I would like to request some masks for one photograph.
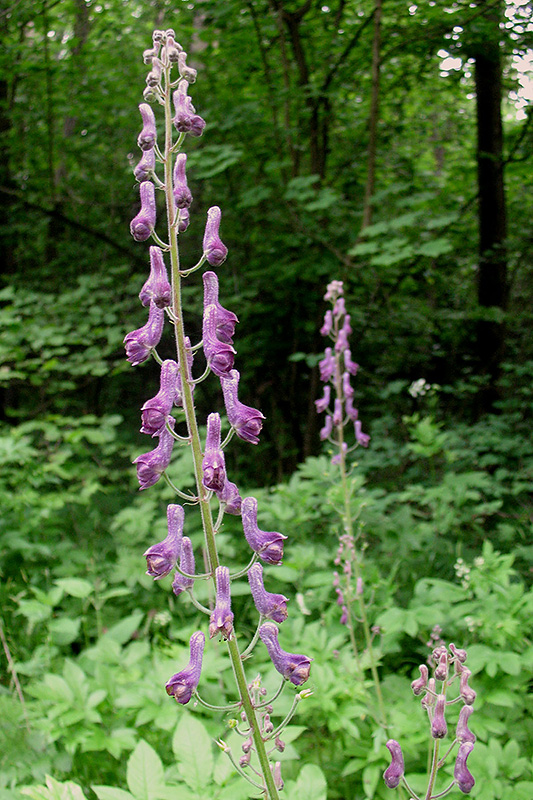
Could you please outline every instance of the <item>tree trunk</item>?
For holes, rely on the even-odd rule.
[[[371,224],[372,212],[372,197],[374,193],[377,144],[377,130],[379,115],[380,56],[382,0],[375,0],[373,41],[372,48],[372,83],[371,104],[369,118],[369,139],[367,153],[367,176],[365,192],[362,229]]]

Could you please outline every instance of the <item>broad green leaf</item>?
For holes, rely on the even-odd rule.
[[[160,788],[164,782],[163,766],[159,757],[152,747],[142,739],[138,744],[128,759],[127,770],[127,782],[129,790],[137,800],[156,800]]]
[[[120,788],[102,785],[92,785],[92,789],[100,800],[134,800],[134,797],[131,793]]]
[[[421,255],[434,258],[452,251],[453,247],[450,241],[444,238],[437,238],[432,241],[424,243],[416,248],[418,254]]]
[[[46,786],[38,786],[22,787],[21,793],[35,800],[87,800],[80,786],[74,783],[69,781],[62,783],[56,780],[50,776],[46,776]]]
[[[180,763],[180,774],[189,787],[195,791],[200,791],[211,782],[213,767],[212,741],[202,723],[190,714],[186,714],[180,721],[177,726],[173,737],[172,746],[173,751]]]
[[[125,644],[131,637],[138,628],[141,621],[144,616],[142,612],[134,612],[134,613],[122,620],[118,623],[110,628],[101,639],[110,639],[121,645]]]
[[[83,599],[89,596],[94,590],[93,584],[86,580],[77,578],[62,578],[55,581],[56,585],[60,587],[65,593],[71,596]]]
[[[58,645],[67,645],[73,642],[78,636],[81,623],[81,618],[73,619],[62,617],[51,621],[49,625],[50,634],[54,643]]]
[[[301,770],[296,781],[290,784],[290,787],[287,792],[287,800],[326,800],[327,796],[327,786],[325,777],[321,769],[317,766],[313,764],[307,764]]]

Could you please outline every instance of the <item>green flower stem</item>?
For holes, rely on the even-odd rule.
[[[202,482],[202,449],[195,411],[191,385],[192,379],[187,360],[181,296],[181,283],[177,228],[173,223],[176,213],[173,191],[172,158],[172,118],[169,67],[165,67],[165,81],[164,103],[165,111],[165,157],[164,161],[165,189],[170,250],[172,285],[172,309],[175,319],[175,335],[178,358],[182,379],[182,395],[188,433],[190,438],[197,489],[208,559],[208,567],[213,575],[220,564],[215,539],[215,534],[209,501],[209,494]],[[228,649],[241,700],[252,734],[264,781],[263,791],[268,800],[279,800],[268,758],[248,689],[245,673],[236,639],[232,637],[228,642]]]
[[[250,656],[252,652],[259,637],[259,629],[266,618],[260,615],[256,631],[252,639],[246,649],[242,652],[241,657],[243,661]]]
[[[440,740],[435,738],[433,748],[433,755],[430,774],[425,800],[429,800],[432,796],[433,787],[435,782],[436,777],[438,768]]]

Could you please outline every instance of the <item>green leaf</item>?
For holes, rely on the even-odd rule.
[[[127,769],[127,781],[129,789],[137,800],[156,800],[160,788],[164,782],[163,766],[159,757],[150,745],[141,739],[128,760]]]
[[[286,795],[288,800],[326,800],[327,796],[327,786],[325,777],[321,769],[317,766],[313,764],[307,764],[301,770],[296,781],[289,784]]]
[[[62,617],[64,618],[55,619],[50,622],[49,627],[50,632],[53,643],[62,646],[72,643],[78,636],[81,623],[81,618],[73,619]]]
[[[77,578],[62,578],[55,581],[56,585],[63,589],[65,593],[71,596],[83,599],[89,596],[93,591],[93,584],[86,580]]]
[[[72,782],[68,781],[64,783],[57,781],[50,776],[46,776],[46,786],[22,787],[21,793],[35,800],[87,800],[80,786]]]
[[[521,659],[518,654],[510,652],[499,653],[496,659],[502,671],[508,674],[515,675],[520,674],[522,666]]]
[[[92,789],[100,800],[134,800],[134,796],[129,792],[116,787],[100,785],[92,785]]]
[[[180,763],[180,775],[191,789],[199,792],[211,782],[213,767],[212,741],[205,728],[201,722],[190,714],[186,714],[180,721],[177,726],[173,737],[172,746],[173,751]]]
[[[144,615],[142,612],[135,612],[110,628],[104,635],[101,640],[110,639],[121,645],[125,644],[132,636],[134,632],[138,629],[140,623]]]
[[[435,258],[446,253],[451,252],[453,248],[451,242],[445,238],[437,238],[432,241],[424,243],[416,248],[419,255]]]

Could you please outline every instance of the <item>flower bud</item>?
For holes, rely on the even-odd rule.
[[[219,413],[213,413],[208,416],[207,425],[207,431],[205,453],[202,463],[203,479],[203,485],[208,489],[219,492],[223,490],[226,480],[226,475],[224,455],[220,448],[221,442],[221,422]]]
[[[146,78],[146,83],[148,87],[154,88],[160,85],[161,79],[161,64],[154,60],[152,63],[152,69],[148,74]]]
[[[368,446],[370,439],[370,435],[366,434],[362,431],[362,425],[360,421],[356,420],[354,424],[354,428],[355,432],[356,440],[358,444],[366,448]]]
[[[153,174],[155,170],[155,150],[153,149],[143,151],[143,154],[140,160],[134,169],[134,177],[140,182],[147,181]]]
[[[343,424],[343,407],[341,398],[336,398],[334,402],[333,426],[337,427]]]
[[[332,353],[332,347],[325,347],[325,357],[319,363],[320,377],[323,382],[327,382],[334,375],[335,369],[335,359]]]
[[[181,570],[189,575],[194,575],[195,571],[195,562],[191,539],[183,535],[181,544],[180,565]],[[173,593],[178,596],[184,591],[191,589],[194,585],[194,578],[187,578],[176,571],[173,581],[172,586]]]
[[[329,308],[325,313],[324,322],[320,330],[320,335],[326,336],[330,334],[333,326],[333,321],[332,312]]]
[[[230,583],[229,568],[220,565],[215,571],[216,587],[216,604],[210,618],[209,633],[211,639],[218,634],[222,635],[224,639],[230,639],[233,631],[233,620],[234,616],[231,610]]]
[[[218,301],[219,293],[218,277],[215,272],[209,271],[203,274],[204,294],[204,308],[209,305],[214,305],[216,308],[216,336],[220,342],[232,344],[236,325],[238,321],[237,316],[232,312],[226,309]]]
[[[328,414],[325,419],[325,423],[323,427],[320,431],[320,439],[323,441],[327,440],[331,434],[333,429],[333,417]]]
[[[160,340],[162,335],[164,320],[164,311],[156,306],[151,300],[148,321],[144,326],[127,334],[123,340],[125,347],[128,361],[135,366],[147,360],[151,353],[152,349],[156,347]]]
[[[456,646],[452,643],[450,643],[449,648],[456,660],[461,663],[465,662],[467,658],[467,651],[463,649],[456,648]]]
[[[224,504],[224,512],[234,515],[240,515],[242,508],[242,500],[238,488],[235,483],[230,482],[226,477],[223,489],[219,493],[217,490],[216,494],[220,502]]]
[[[284,787],[284,782],[281,775],[281,762],[277,761],[274,765],[270,765],[275,786],[277,790],[282,791]]]
[[[459,718],[456,729],[456,738],[461,742],[469,742],[473,744],[476,740],[475,735],[468,729],[468,721],[473,711],[473,707],[469,705],[464,705],[460,711]]]
[[[344,356],[345,369],[352,375],[355,376],[359,368],[359,365],[351,360],[351,352],[349,348],[345,348],[343,356]]]
[[[444,738],[447,733],[447,725],[445,719],[446,698],[444,694],[439,694],[436,699],[434,712],[431,727],[431,736],[436,739]]]
[[[175,110],[175,114],[172,121],[179,133],[186,133],[190,131],[192,126],[192,119],[194,115],[194,108],[191,99],[187,94],[187,89],[188,85],[187,81],[183,80],[179,83],[177,90],[173,93],[173,99]]]
[[[411,683],[411,688],[413,692],[416,696],[420,695],[427,686],[428,680],[428,670],[427,665],[423,664],[419,666],[420,673],[421,677],[415,680]]]
[[[404,761],[401,747],[397,741],[391,739],[385,744],[391,755],[392,760],[390,765],[385,771],[383,775],[384,780],[388,788],[397,788],[404,773]]]
[[[288,537],[278,532],[270,532],[259,530],[257,522],[257,500],[253,497],[248,497],[243,500],[242,505],[242,516],[243,528],[246,540],[253,551],[257,553],[262,560],[270,564],[280,564],[283,557],[283,540]]]
[[[337,300],[338,296],[343,294],[343,281],[334,280],[327,285],[327,290],[324,296],[324,300],[334,302]]]
[[[177,208],[189,208],[192,202],[192,195],[188,187],[186,175],[186,167],[187,155],[184,153],[179,153],[176,158],[173,176],[173,193]]]
[[[150,547],[144,554],[147,560],[147,574],[158,580],[170,573],[174,567],[180,553],[184,519],[184,510],[182,506],[175,504],[170,504],[167,508],[167,513],[168,535],[163,541]]]
[[[158,446],[153,450],[134,459],[133,463],[137,465],[137,474],[141,491],[155,484],[160,478],[162,474],[169,466],[174,442],[174,438],[170,432],[164,427],[160,433]]]
[[[132,235],[136,241],[146,241],[150,236],[155,227],[156,219],[156,205],[154,184],[150,181],[145,181],[140,184],[140,190],[141,208],[139,212],[130,224],[130,230]]]
[[[454,769],[454,778],[461,792],[465,793],[469,793],[475,784],[475,780],[467,768],[466,762],[469,755],[472,751],[474,746],[472,742],[465,742],[460,745],[457,756]]]
[[[292,654],[282,650],[278,642],[278,629],[275,624],[271,622],[267,622],[259,628],[259,636],[267,648],[270,657],[276,670],[286,679],[290,680],[294,685],[298,686],[306,682],[309,677],[310,665],[313,659],[304,655],[296,654]]]
[[[439,662],[435,669],[434,674],[435,679],[441,681],[445,681],[448,676],[448,656],[447,652],[443,652],[439,657]]]
[[[434,678],[430,678],[428,681],[427,688],[428,690],[424,697],[423,696],[421,700],[421,704],[424,708],[428,709],[432,707],[435,703],[435,693],[436,683]]]
[[[162,251],[159,247],[152,246],[149,248],[150,256],[150,274],[148,279],[143,286],[139,294],[139,297],[143,306],[149,306],[152,300],[157,307],[162,309],[171,305],[172,299],[172,290],[168,278]]]
[[[265,416],[259,411],[243,404],[238,400],[238,390],[240,375],[237,370],[232,369],[227,377],[221,377],[221,383],[227,416],[231,426],[233,427],[238,437],[253,444],[259,443],[259,436]]]
[[[329,405],[330,401],[331,388],[328,384],[324,388],[324,392],[323,397],[315,401],[315,405],[316,407],[317,413],[321,413],[325,411]]]
[[[161,366],[160,381],[160,389],[156,396],[145,402],[141,409],[142,413],[142,426],[139,432],[153,436],[159,436],[168,419],[174,403],[178,374],[178,365],[175,361],[168,359],[163,362]]]
[[[248,578],[254,602],[258,612],[264,617],[281,623],[288,617],[287,606],[287,599],[284,595],[267,592],[264,587],[263,578],[263,568],[261,564],[255,562],[249,570],[248,574]]]
[[[473,705],[476,696],[476,692],[468,686],[468,681],[472,674],[470,670],[464,667],[460,675],[460,695],[464,701],[468,705]]]
[[[154,112],[150,105],[143,103],[138,106],[141,113],[143,123],[143,127],[138,137],[137,144],[143,151],[152,150],[156,143],[157,139],[156,124]]]
[[[207,362],[214,374],[221,378],[228,378],[233,370],[235,351],[231,345],[220,341],[217,337],[217,310],[216,305],[212,304],[204,308],[203,321],[203,349]]]
[[[200,632],[194,632],[190,639],[190,659],[188,667],[182,671],[172,676],[165,686],[168,695],[174,697],[178,703],[185,704],[189,702],[198,685],[200,679],[205,639],[204,634]]]
[[[220,266],[225,260],[228,253],[228,249],[222,242],[219,235],[219,229],[221,218],[221,209],[217,206],[213,206],[208,210],[207,219],[203,240],[203,252],[206,259],[211,266]]]
[[[184,51],[180,52],[177,60],[180,77],[185,80],[190,84],[195,83],[197,76],[197,70],[191,67],[187,66],[186,61],[187,55]]]
[[[184,208],[179,210],[178,229],[178,233],[184,233],[187,229],[189,225],[190,217],[189,210],[186,208]]]

